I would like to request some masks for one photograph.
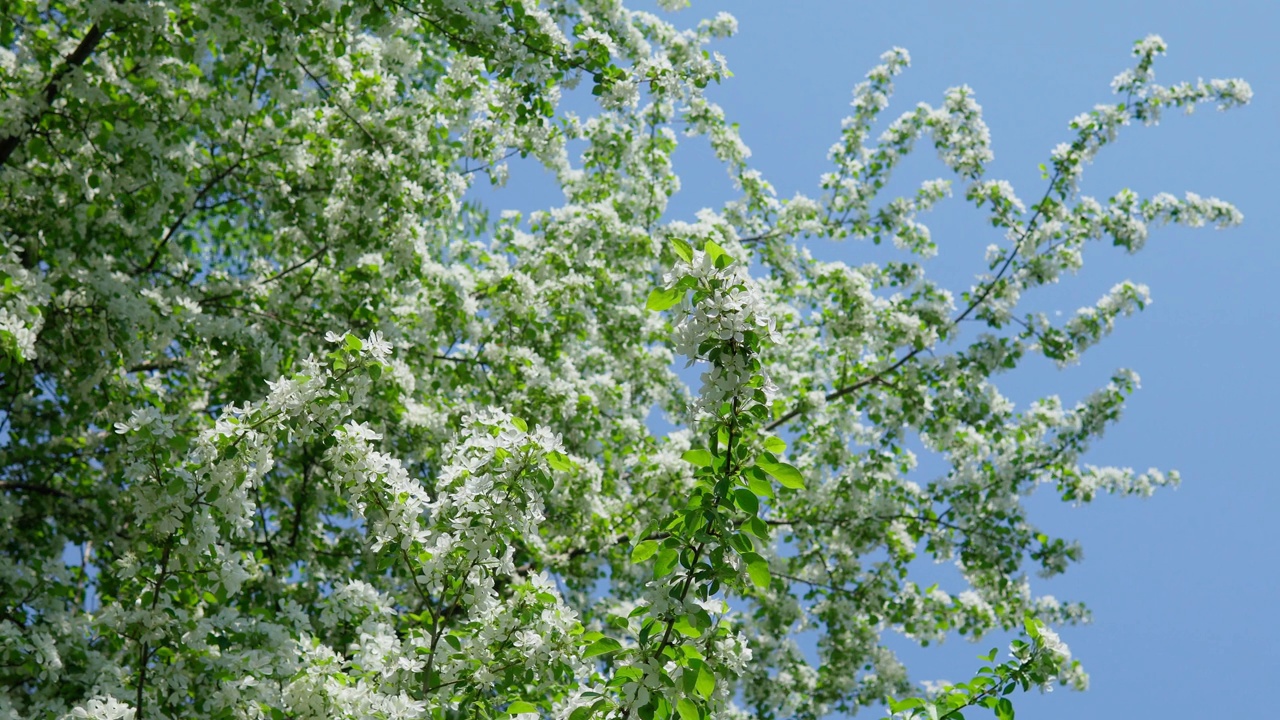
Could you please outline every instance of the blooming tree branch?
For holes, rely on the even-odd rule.
[[[1247,104],[1251,90],[1239,79],[1157,86],[1152,68],[1165,43],[1148,37],[1112,87],[1123,101],[1076,117],[1067,141],[1049,154],[1040,200],[1027,207],[1006,181],[985,179],[991,142],[973,89],[961,86],[903,113],[870,138],[910,57],[893,48],[856,89],[818,196],[779,201],[730,119],[703,91],[729,74],[710,44],[737,31],[725,13],[681,30],[661,17],[610,3],[449,0],[414,2],[16,2],[0,30],[0,518],[0,717],[153,718],[814,718],[885,703],[900,717],[947,717],[977,706],[1011,718],[1013,689],[1059,683],[1083,688],[1085,675],[1050,626],[1087,620],[1084,606],[1038,594],[1028,574],[1058,575],[1081,557],[1078,545],[1036,527],[1022,499],[1043,484],[1073,504],[1107,493],[1144,496],[1179,480],[1176,473],[1090,466],[1085,455],[1139,384],[1129,370],[1074,404],[1050,394],[1019,409],[998,390],[998,376],[1034,354],[1070,364],[1151,301],[1147,287],[1128,280],[1062,322],[1019,309],[1024,294],[1080,270],[1088,241],[1105,239],[1136,253],[1159,224],[1234,226],[1241,214],[1217,198],[1121,192],[1103,202],[1077,194],[1083,168],[1133,120],[1155,123],[1165,108]],[[938,248],[921,215],[949,198],[953,185],[992,225],[987,271],[956,295],[931,280],[925,262]],[[1005,663],[988,654],[973,681],[931,690],[911,677],[890,648],[890,633],[926,644],[956,633],[977,639],[998,628],[1022,631]],[[738,188],[732,201],[681,220],[667,210],[681,183],[673,159],[682,135],[704,135]],[[557,208],[492,216],[467,195],[480,170],[500,186],[516,156],[547,168],[565,197]],[[895,167],[926,137],[949,173],[887,202],[879,198]],[[814,259],[813,247],[850,238],[895,245],[896,260],[856,266]],[[920,586],[910,564],[920,555],[957,566],[956,587]],[[588,79],[598,104],[581,115],[561,109],[562,95]],[[795,640],[797,628],[816,631],[821,664],[810,664]],[[908,442],[915,438],[946,469],[926,478]]]

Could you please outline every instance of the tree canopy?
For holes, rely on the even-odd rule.
[[[978,705],[1010,718],[1012,689],[1086,680],[1051,626],[1087,620],[1085,606],[1036,594],[1029,575],[1056,576],[1080,556],[1076,544],[1038,529],[1022,502],[1038,486],[1078,504],[1104,493],[1142,496],[1177,480],[1176,473],[1093,467],[1082,460],[1139,382],[1129,370],[1073,406],[1051,395],[1020,409],[1000,392],[996,377],[1037,355],[1068,365],[1148,300],[1145,285],[1127,281],[1065,321],[1022,309],[1022,296],[1077,271],[1092,240],[1140,251],[1152,225],[1237,225],[1232,205],[1193,194],[1088,198],[1076,192],[1083,168],[1131,122],[1156,123],[1165,109],[1245,105],[1252,91],[1241,79],[1156,84],[1152,65],[1166,47],[1156,35],[1135,43],[1134,64],[1111,83],[1117,98],[1075,118],[1027,203],[1005,181],[986,178],[992,145],[972,88],[958,87],[885,121],[894,82],[910,58],[894,47],[857,87],[816,197],[779,198],[707,87],[731,75],[709,44],[737,29],[725,13],[682,31],[665,18],[601,0],[10,0],[0,22],[0,718],[193,718],[816,718],[889,702],[891,712],[935,718]],[[926,694],[884,642],[893,632],[922,643],[1022,627],[1026,634],[1003,660],[994,651],[972,681]],[[920,215],[953,194],[990,220],[988,270],[963,289],[942,288],[926,273],[936,242]],[[680,220],[666,210],[681,183],[671,158],[682,137],[705,137],[734,182],[735,200]],[[468,194],[473,182],[503,183],[514,155],[544,166],[565,195],[563,205],[526,215],[483,207]],[[920,143],[932,144],[950,173],[893,200],[879,197],[895,166]],[[896,247],[894,260],[857,265],[816,259],[813,249],[855,239]],[[965,580],[959,587],[922,586],[910,566],[918,556],[956,564]],[[564,95],[589,89],[598,100],[586,115],[564,110]],[[794,635],[814,629],[820,664],[810,663]],[[919,452],[943,461],[945,473],[920,473]]]

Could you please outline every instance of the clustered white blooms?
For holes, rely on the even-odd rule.
[[[25,244],[15,235],[3,239],[6,253],[0,257],[0,276],[4,285],[0,290],[0,348],[6,356],[22,360],[35,360],[37,351],[36,340],[44,321],[40,308],[47,305],[51,289],[38,274],[24,266],[15,250]]]
[[[713,412],[725,402],[741,401],[757,372],[750,356],[759,354],[749,341],[747,336],[775,344],[781,340],[777,324],[759,290],[739,262],[716,262],[728,256],[713,243],[714,251],[694,250],[690,260],[679,260],[664,277],[664,288],[682,292],[674,324],[674,348],[677,353],[686,357],[688,366],[707,358],[710,350],[716,350],[715,359],[701,376],[702,384],[695,407],[700,410]],[[690,281],[693,286],[692,292],[684,292],[680,284]],[[766,396],[775,389],[764,375]]]
[[[775,342],[779,339],[775,320],[768,316],[763,300],[740,265],[731,264],[723,268],[717,268],[711,253],[696,250],[692,262],[679,261],[664,278],[666,287],[674,287],[679,280],[687,277],[695,280],[704,297],[685,296],[681,302],[674,329],[675,350],[695,362],[702,354],[701,345],[709,340],[745,344],[744,333],[757,333]]]
[[[972,88],[907,110],[870,138],[910,57],[895,47],[857,88],[818,197],[778,198],[730,119],[702,90],[729,73],[708,44],[737,30],[727,13],[685,29],[617,3],[519,0],[63,3],[16,0],[23,25],[0,49],[0,421],[0,719],[557,717],[736,718],[850,712],[914,690],[885,633],[926,641],[1017,626],[1028,615],[1053,624],[1087,620],[1083,605],[1033,594],[1027,570],[1054,576],[1080,557],[1078,546],[1037,529],[1021,500],[1041,484],[1080,504],[1103,492],[1141,496],[1178,481],[1177,473],[1094,467],[1081,460],[1138,384],[1129,370],[1074,405],[1052,395],[1019,410],[994,380],[1033,352],[1069,363],[1149,301],[1145,286],[1128,281],[1064,322],[1019,311],[1022,293],[1080,270],[1087,241],[1105,238],[1136,252],[1159,224],[1235,226],[1243,218],[1228,202],[1194,195],[1076,197],[1082,168],[1133,119],[1155,123],[1163,108],[1247,104],[1252,91],[1239,79],[1156,86],[1151,63],[1166,47],[1154,36],[1136,45],[1137,65],[1112,84],[1123,100],[1074,119],[1069,140],[1051,154],[1044,198],[1027,203],[1004,180],[984,178],[992,143]],[[923,264],[938,244],[919,216],[950,195],[953,181],[994,226],[988,272],[955,294],[932,282]],[[562,207],[492,220],[466,193],[479,178],[501,186],[517,153],[550,169],[566,196]],[[666,205],[681,187],[672,156],[685,135],[706,137],[739,196],[684,223]],[[912,196],[882,201],[877,194],[924,133],[955,177],[924,180]],[[1042,627],[1028,656],[1038,679],[1083,685],[1083,673],[1053,632]],[[852,237],[893,244],[898,260],[858,265],[820,260],[822,242]],[[960,567],[959,587],[920,587],[909,563],[920,554]],[[587,82],[600,104],[582,116],[560,110],[562,93]],[[677,355],[708,366],[695,396],[672,366]],[[911,437],[948,469],[924,479]],[[793,632],[817,632],[820,667],[808,661]],[[676,429],[658,433],[650,411],[661,412]]]

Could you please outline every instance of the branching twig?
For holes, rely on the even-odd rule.
[[[65,79],[70,73],[84,64],[108,32],[99,24],[94,24],[74,50],[64,58],[63,65],[54,73],[41,92],[42,106],[25,130],[20,130],[0,141],[0,166],[4,165],[13,153],[35,127],[44,111],[51,105],[57,96]]]
[[[319,78],[315,76],[301,60],[297,59],[298,64],[304,72],[316,85],[321,94],[337,108],[339,112],[358,128],[374,145],[384,156],[389,158],[391,154],[376,136],[358,120],[340,103],[333,98],[331,92]]]
[[[955,327],[986,301],[1009,270],[1018,254],[1019,245],[1030,235],[1043,212],[1048,199],[1053,192],[1061,175],[1061,169],[1057,169],[1050,180],[1049,185],[1041,199],[1035,206],[1036,210],[1028,221],[1010,253],[993,278],[984,286],[977,296],[950,324]],[[881,381],[883,377],[899,369],[926,349],[923,345],[912,350],[887,368],[852,384],[830,392],[824,398],[828,402],[843,398],[870,384]],[[802,413],[801,408],[795,408],[771,423],[765,428],[769,431],[773,431]]]
[[[46,486],[33,483],[18,481],[0,481],[0,490],[9,491],[29,492],[34,494],[71,499],[75,499],[72,495],[64,491]]]

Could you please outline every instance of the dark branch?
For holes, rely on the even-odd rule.
[[[185,221],[189,215],[215,186],[219,184],[240,166],[243,158],[231,164],[220,172],[200,189],[188,209],[184,210],[174,222],[164,236],[157,244],[148,262],[141,268],[139,272],[149,272],[154,270],[162,255],[164,249],[176,233],[182,228]]]
[[[304,72],[316,85],[321,94],[337,108],[339,112],[358,128],[386,158],[390,158],[391,154],[376,136],[348,111],[343,105],[333,98],[330,91],[320,79],[314,75],[304,63],[299,59],[298,64]]]
[[[40,495],[73,499],[72,495],[61,490],[42,485],[19,481],[0,481],[0,490],[9,491],[26,492]]]
[[[33,119],[28,128],[0,140],[0,166],[6,163],[12,154],[34,128],[42,115],[44,109],[51,105],[57,96],[66,77],[74,70],[82,66],[105,36],[106,32],[99,24],[94,24],[72,53],[65,57],[63,65],[55,72],[44,88],[42,94],[43,106]]]

